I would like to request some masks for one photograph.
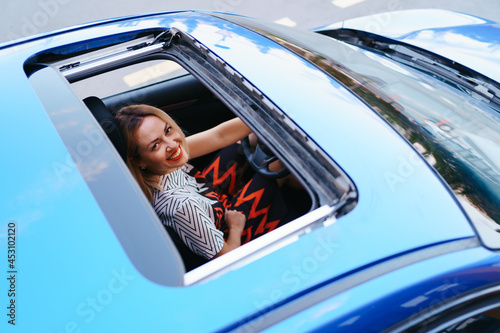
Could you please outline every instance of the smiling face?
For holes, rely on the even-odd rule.
[[[139,159],[138,164],[140,168],[145,169],[151,174],[162,175],[169,173],[183,166],[188,160],[188,154],[184,146],[184,136],[170,124],[159,118],[153,115],[144,118],[137,131],[137,138]]]

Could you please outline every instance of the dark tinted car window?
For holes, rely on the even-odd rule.
[[[496,333],[500,332],[500,320],[496,318],[484,314],[480,314],[466,319],[445,329],[439,332],[446,333],[479,333],[477,332],[486,333]]]
[[[457,196],[461,204],[473,221],[484,242],[492,248],[498,248],[500,244],[500,182],[500,116],[496,111],[483,102],[477,100],[465,93],[429,76],[400,64],[394,63],[382,57],[361,49],[352,58],[349,67],[365,80],[362,85],[351,88],[354,92],[364,99],[412,144],[441,175]],[[394,178],[394,186],[400,185],[401,179]],[[364,61],[363,57],[375,60],[376,64]]]
[[[452,324],[438,331],[438,332],[443,333],[479,333],[477,332],[486,333],[496,333],[500,332],[500,308],[495,308],[495,309],[487,311],[474,315],[472,315]]]

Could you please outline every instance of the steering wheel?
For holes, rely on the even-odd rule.
[[[285,176],[289,174],[289,170],[285,167],[283,169],[276,171],[269,171],[269,165],[278,159],[264,144],[258,141],[254,149],[252,149],[249,139],[249,137],[246,137],[241,140],[241,145],[246,158],[254,170],[259,173],[266,177],[271,178],[280,178]]]

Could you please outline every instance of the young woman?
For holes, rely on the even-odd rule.
[[[123,108],[117,113],[116,118],[123,132],[127,148],[127,164],[133,175],[152,204],[163,224],[175,230],[182,240],[194,253],[207,259],[219,256],[281,225],[286,212],[286,208],[280,194],[277,181],[256,174],[242,182],[244,186],[238,186],[243,175],[242,167],[246,159],[239,152],[237,141],[249,135],[252,131],[237,117],[208,130],[190,136],[186,138],[177,124],[162,110],[146,105],[134,105]],[[194,158],[220,150],[213,161],[200,172],[187,163],[190,158]]]

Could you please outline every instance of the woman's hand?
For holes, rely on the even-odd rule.
[[[228,226],[231,234],[231,231],[240,232],[240,237],[245,225],[246,219],[245,215],[242,213],[238,211],[234,210],[227,210],[226,208],[225,217],[225,221]]]
[[[241,236],[243,232],[246,221],[246,216],[242,213],[238,211],[234,210],[226,210],[225,215],[225,220],[227,225],[229,229],[229,233],[228,237],[219,253],[218,253],[213,257],[215,258],[228,252],[240,246],[241,244]]]

